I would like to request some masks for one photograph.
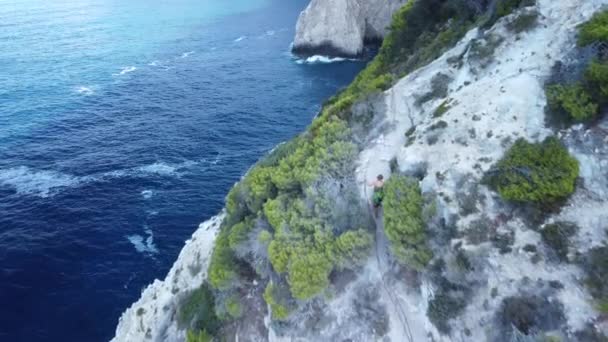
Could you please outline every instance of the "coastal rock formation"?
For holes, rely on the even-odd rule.
[[[345,57],[355,57],[362,54],[365,42],[376,41],[382,39],[386,33],[394,12],[407,2],[407,0],[312,0],[308,7],[302,12],[297,23],[293,49],[294,53],[302,55],[312,55],[316,54]]]

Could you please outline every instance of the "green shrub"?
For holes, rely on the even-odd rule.
[[[598,311],[599,311],[604,314],[608,314],[608,298],[602,300],[600,300],[596,306]]]
[[[567,222],[557,222],[555,223],[546,225],[541,231],[541,235],[544,242],[554,250],[560,260],[567,260],[567,256],[570,244],[570,239],[575,235],[579,228],[575,224]]]
[[[568,116],[569,119],[578,122],[586,121],[595,117],[598,112],[598,106],[593,100],[591,96],[585,88],[581,84],[565,85],[558,84],[556,85],[547,86],[546,92],[548,105],[551,109],[565,112]]]
[[[260,242],[266,245],[270,243],[272,240],[272,234],[266,230],[261,230],[263,231],[260,231],[257,238],[259,242]]]
[[[586,46],[593,43],[597,42],[601,42],[605,43],[608,42],[608,10],[604,10],[595,14],[592,19],[580,26],[578,42],[579,46]]]
[[[586,279],[585,281],[590,293],[598,302],[597,306],[600,311],[605,312],[608,307],[608,282],[605,280],[608,279],[608,246],[604,246],[600,247],[595,247],[588,252],[584,261],[583,268],[586,274]]]
[[[608,100],[608,62],[593,61],[588,67],[585,74],[585,78],[590,86],[588,87],[593,94],[598,103],[605,104]]]
[[[538,25],[539,13],[535,11],[527,13],[523,13],[519,15],[506,25],[507,28],[515,33],[519,33],[530,30]]]
[[[551,301],[545,297],[526,295],[505,298],[498,313],[500,322],[509,335],[513,333],[512,327],[514,327],[522,333],[528,335],[533,331],[548,331],[556,329],[560,326],[565,319],[563,311],[563,305],[558,301]],[[508,340],[513,340],[512,336],[507,336]]]
[[[186,338],[186,342],[211,342],[213,341],[213,337],[203,330],[201,330],[197,333],[192,330],[188,330],[187,333]]]
[[[429,301],[429,305],[427,311],[427,315],[429,319],[437,328],[440,332],[446,334],[450,332],[449,320],[458,316],[466,306],[464,298],[451,295],[442,292]]]
[[[485,180],[492,188],[499,192],[503,199],[513,201],[543,204],[552,204],[569,196],[575,190],[575,182],[579,173],[578,161],[572,157],[558,139],[550,136],[541,143],[530,143],[522,139],[517,140],[511,148],[499,162],[487,174]]]
[[[420,188],[417,181],[408,177],[399,175],[394,175],[385,184],[385,194],[383,203],[384,213],[384,230],[391,244],[391,251],[399,262],[412,268],[418,270],[423,269],[432,258],[432,253],[427,246],[426,228],[422,217],[423,201]]]
[[[433,117],[436,118],[443,116],[446,113],[451,109],[450,100],[445,100],[436,108],[433,114]]]
[[[285,320],[288,318],[291,311],[291,306],[286,302],[285,298],[285,291],[281,291],[281,287],[277,286],[270,282],[266,287],[264,292],[263,297],[266,302],[270,307],[272,312],[272,318],[276,320]]]
[[[228,238],[229,242],[229,248],[234,249],[239,245],[246,241],[248,237],[248,234],[252,231],[253,223],[249,220],[243,221],[236,224],[230,229],[230,233]]]
[[[333,265],[323,253],[312,251],[305,251],[304,254],[297,255],[291,262],[288,267],[288,281],[292,295],[297,299],[305,300],[313,297],[325,289],[329,284],[329,276]]]
[[[335,256],[334,256],[337,267],[343,269],[363,264],[369,256],[373,242],[373,236],[368,232],[364,230],[358,230],[356,231],[348,231],[339,236],[335,241],[334,250]]]
[[[232,286],[232,282],[237,278],[236,268],[233,251],[229,248],[229,239],[227,235],[227,231],[223,230],[218,236],[215,243],[210,262],[209,271],[208,270],[210,284],[216,289],[226,289]]]
[[[238,296],[234,295],[233,295],[226,299],[225,307],[226,305],[226,311],[232,320],[233,319],[237,319],[241,317],[243,313],[243,309]]]
[[[261,209],[264,202],[268,199],[274,196],[275,189],[273,183],[270,181],[273,170],[271,167],[254,167],[243,181],[243,183],[248,191],[247,204],[251,213],[256,213]]]
[[[220,329],[220,322],[215,313],[215,300],[212,292],[208,285],[205,282],[201,287],[188,295],[180,304],[177,317],[178,324],[182,327],[192,328],[196,331],[203,330],[213,335]]]

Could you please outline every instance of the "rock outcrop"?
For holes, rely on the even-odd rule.
[[[301,13],[296,26],[296,34],[293,46],[293,53],[301,55],[313,55],[317,54],[330,56],[349,57],[355,57],[362,54],[365,42],[379,41],[384,37],[390,24],[393,13],[407,2],[406,0],[312,0],[308,7]]]

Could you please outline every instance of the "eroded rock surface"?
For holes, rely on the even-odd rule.
[[[312,0],[308,7],[302,12],[297,23],[293,49],[294,53],[302,55],[322,55],[346,57],[356,57],[363,52],[365,42],[374,41],[383,38],[391,21],[393,13],[408,1],[406,0]]]

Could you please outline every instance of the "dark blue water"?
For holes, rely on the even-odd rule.
[[[317,112],[320,103],[353,78],[363,65],[351,62],[309,65],[296,63],[288,53],[297,16],[307,0],[230,1],[210,0],[88,0],[3,0],[0,4],[0,341],[104,341],[111,338],[121,312],[138,298],[142,288],[156,278],[163,278],[196,226],[220,210],[229,187],[267,150],[303,130]]]

